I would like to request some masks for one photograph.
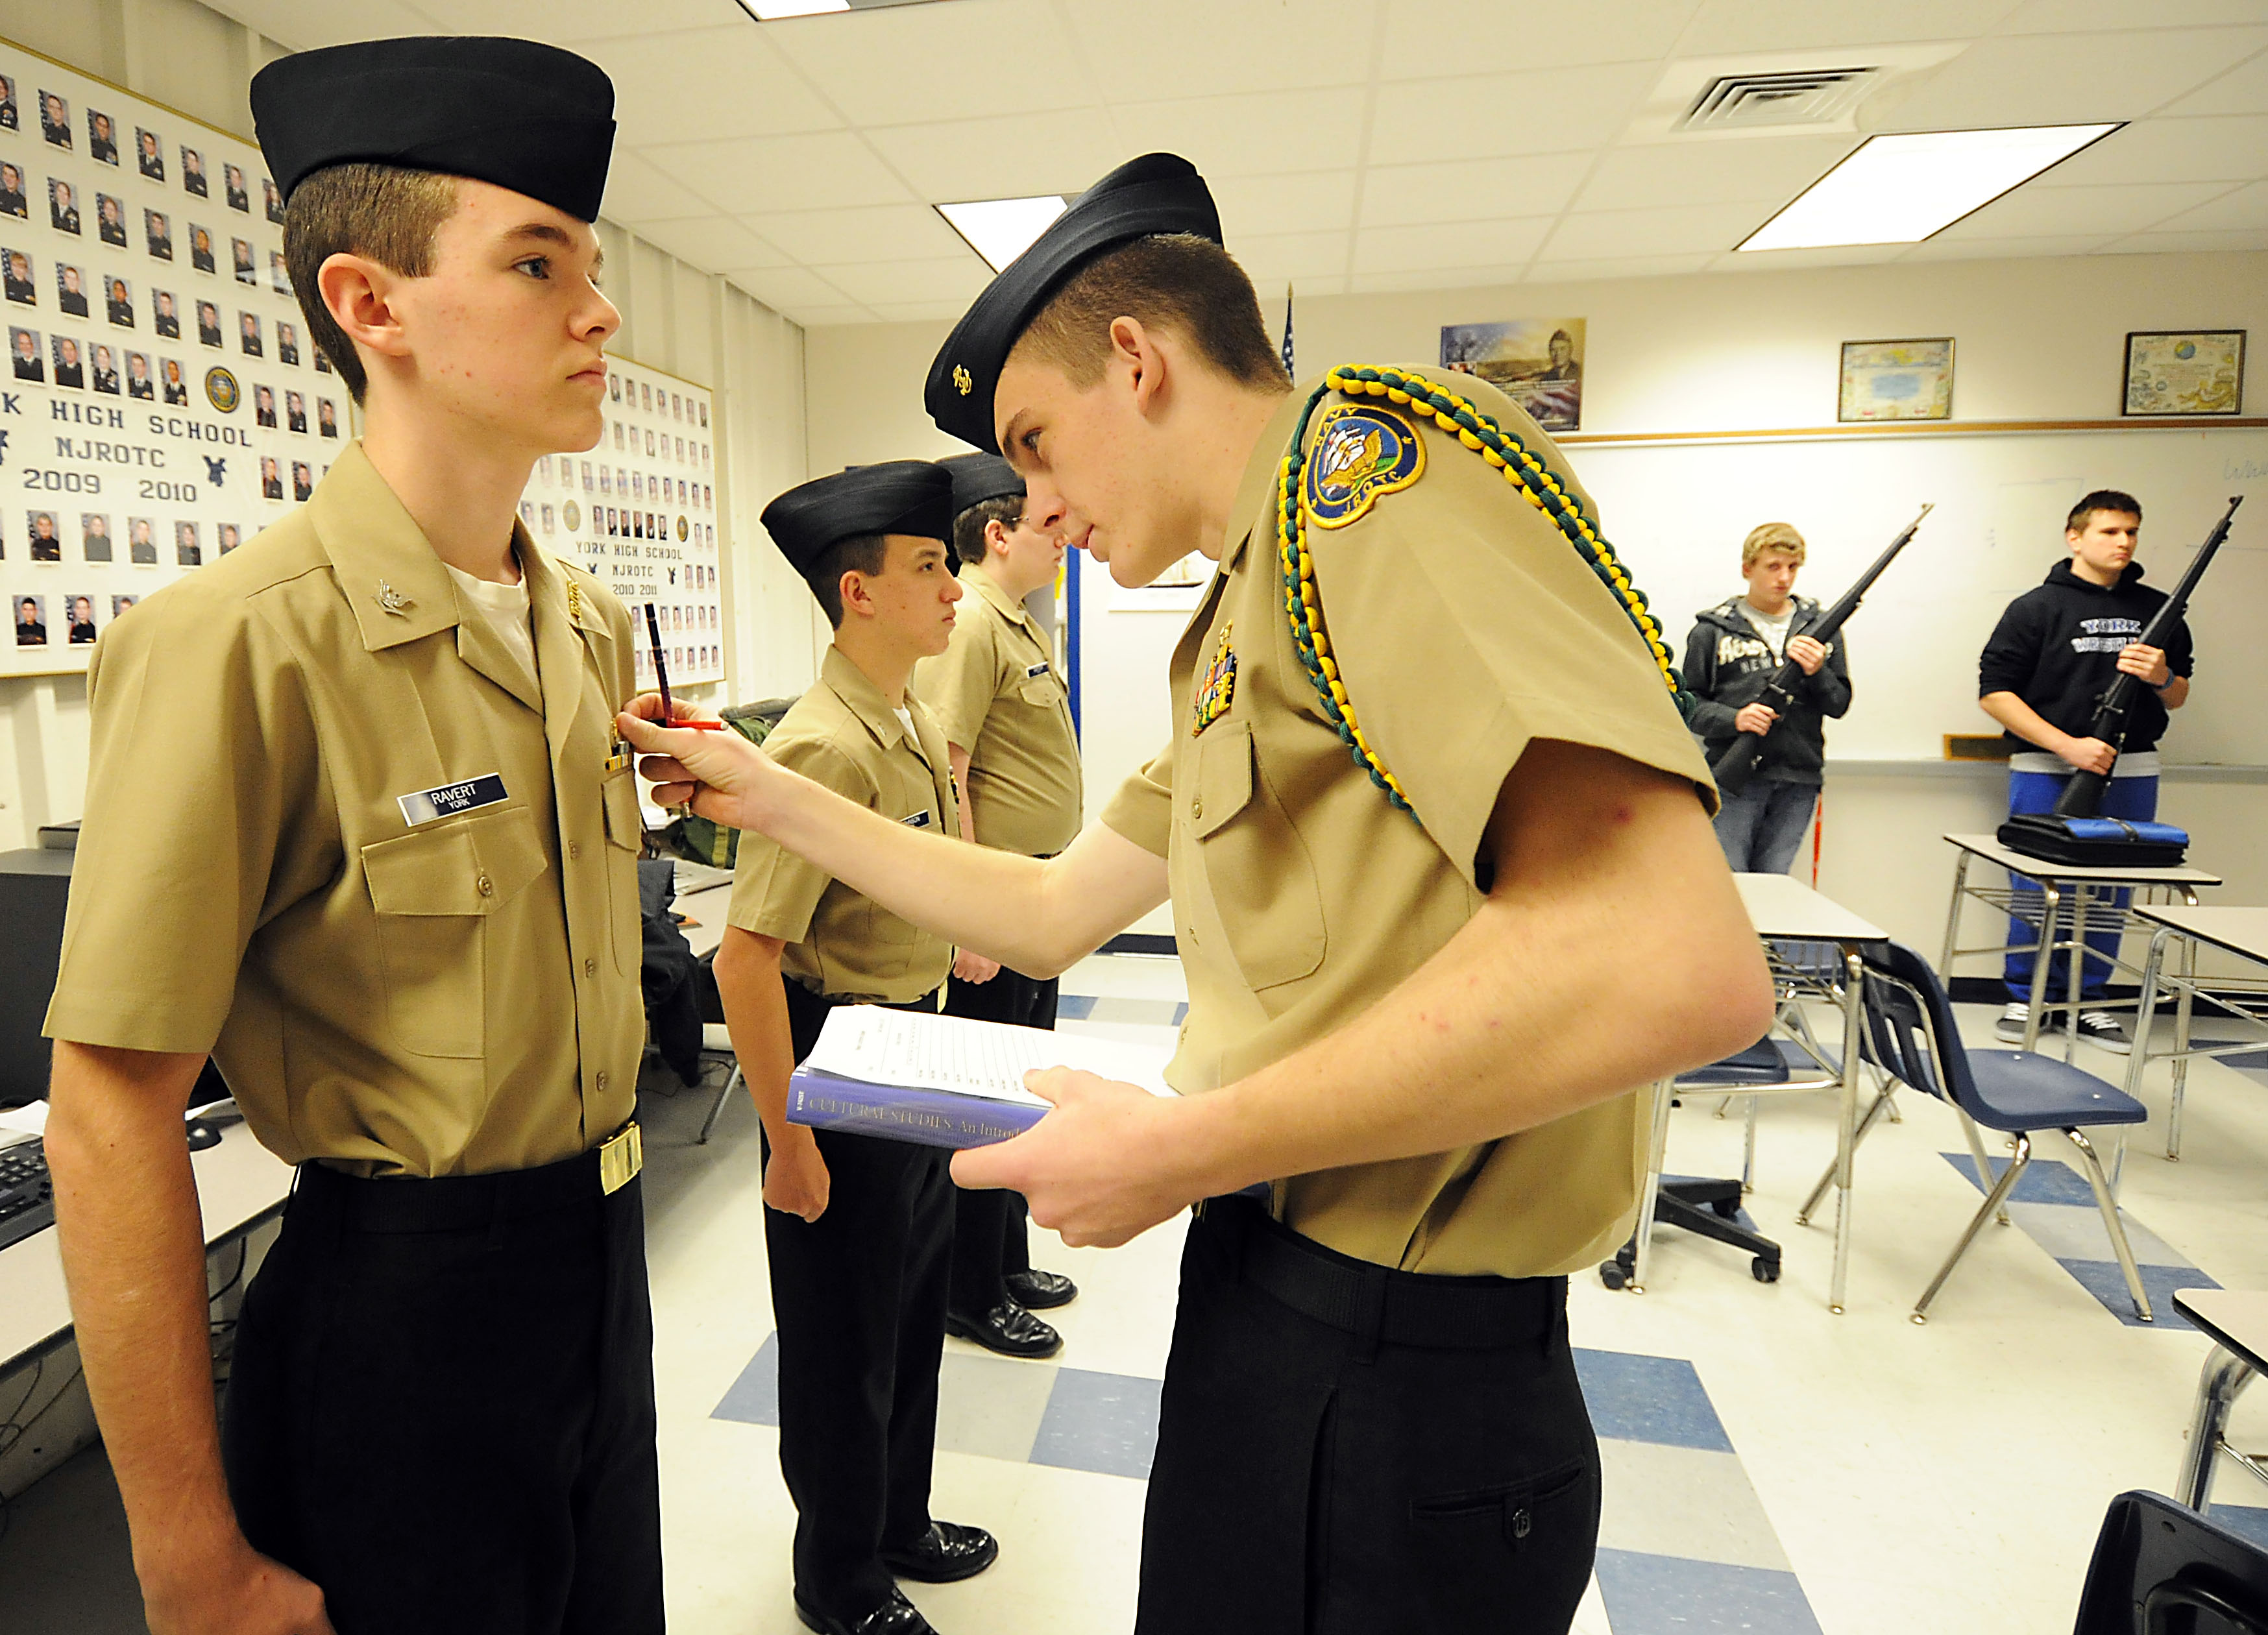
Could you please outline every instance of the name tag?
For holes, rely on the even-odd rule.
[[[397,802],[408,824],[413,828],[443,818],[500,804],[509,798],[500,775],[492,774],[398,797]]]
[[[1035,679],[1049,672],[1051,666],[1047,662],[1042,662],[1027,668],[1027,679]]]
[[[917,829],[925,829],[931,825],[932,819],[931,813],[925,810],[900,820],[902,826]]]

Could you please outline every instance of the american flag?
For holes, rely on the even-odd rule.
[[[1281,350],[1282,361],[1287,374],[1296,379],[1294,362],[1292,317],[1292,291],[1291,284],[1287,282],[1286,293],[1285,317]]]

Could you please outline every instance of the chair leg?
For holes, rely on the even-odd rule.
[[[2006,1200],[2032,1159],[2029,1133],[2017,1136],[2014,1154],[2007,1168],[1970,1221],[1955,1247],[1913,1308],[1911,1320],[1918,1325],[1926,1322],[1927,1309],[1988,1219],[2001,1210]]]
[[[1989,1192],[1992,1185],[1991,1167],[1977,1128],[1967,1114],[1955,1108],[1971,1154],[1979,1186]],[[2004,1207],[1998,1215],[1998,1224],[2004,1227],[2011,1224]]]
[[[2202,1513],[2207,1507],[2215,1457],[2221,1448],[2233,1401],[2253,1379],[2257,1372],[2248,1361],[2218,1344],[2209,1353],[2201,1372],[2195,1418],[2173,1494],[2180,1502]]]
[[[708,1143],[714,1127],[725,1106],[743,1082],[741,1070],[736,1063],[731,1074],[718,1095],[704,1121],[696,1145],[704,1145]]]
[[[1831,1160],[1794,1217],[1797,1225],[1806,1226],[1836,1179],[1837,1163]],[[1854,1150],[1878,1119],[1887,1115],[1896,1123],[1896,1114],[1890,1087],[1881,1091],[1860,1121],[1853,1138]]]
[[[1664,1079],[1654,1086],[1654,1105],[1649,1149],[1648,1168],[1637,1220],[1631,1275],[1627,1286],[1632,1293],[1643,1293],[1650,1269],[1652,1241],[1655,1213],[1654,1204],[1660,1186],[1673,1091],[1672,1082]]]
[[[2084,1160],[2087,1175],[2139,1318],[2144,1323],[2154,1322],[2154,1315],[2139,1274],[2139,1270],[2101,1163],[2091,1144],[2078,1129],[2066,1129],[2063,1133],[2079,1150]]]
[[[1744,1138],[1744,1153],[1742,1176],[1742,1190],[1744,1195],[1753,1194],[1759,1096],[1752,1095],[1747,1098]]]

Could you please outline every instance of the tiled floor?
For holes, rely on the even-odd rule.
[[[1957,1125],[1938,1104],[1902,1094],[1904,1123],[1878,1126],[1859,1153],[1848,1315],[1825,1310],[1831,1225],[1797,1228],[1791,1216],[1832,1151],[1832,1108],[1824,1096],[1764,1103],[1752,1215],[1786,1249],[1782,1281],[1756,1285],[1742,1255],[1665,1230],[1646,1294],[1610,1293],[1589,1275],[1572,1279],[1571,1319],[1605,1462],[1606,1504],[1595,1582],[1576,1623],[1581,1635],[1910,1635],[1916,1631],[2062,1635],[2104,1506],[2117,1491],[2171,1484],[2205,1341],[2175,1318],[2163,1292],[2190,1283],[2268,1288],[2268,1055],[2193,1069],[2183,1163],[2162,1158],[2163,1070],[2144,1086],[2157,1120],[2133,1137],[2121,1202],[2160,1322],[2135,1325],[2086,1185],[2046,1138],[2003,1227],[1988,1227],[1918,1329],[1906,1315],[1977,1203],[1978,1187]],[[1003,1538],[1001,1563],[969,1583],[912,1592],[946,1635],[1120,1635],[1130,1626],[1142,1499],[1171,1319],[1180,1228],[1165,1226],[1116,1251],[1071,1251],[1035,1233],[1036,1259],[1079,1280],[1081,1299],[1056,1315],[1069,1343],[1053,1363],[1012,1363],[949,1340],[936,1466],[937,1513],[986,1525]],[[648,1097],[648,1187],[672,1629],[694,1635],[792,1635],[786,1550],[793,1517],[780,1483],[754,1119],[744,1101],[728,1107],[709,1146],[693,1145],[709,1095]],[[123,1631],[115,1499],[97,1454],[25,1496],[0,1546],[0,1631]],[[1182,995],[1173,961],[1094,960],[1066,978],[1065,1027],[1147,1039],[1174,1025]],[[1741,1122],[1696,1097],[1673,1116],[1669,1168],[1693,1175],[1738,1173]],[[2268,1543],[2268,1491],[2225,1466],[2220,1517]],[[2268,1389],[2238,1405],[2235,1440],[2268,1447]],[[1963,1009],[1972,1042],[1989,1047],[1991,1012]],[[2116,1079],[2124,1064],[2082,1047],[2080,1063]]]

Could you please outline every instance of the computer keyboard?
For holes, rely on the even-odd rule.
[[[0,1148],[0,1250],[53,1225],[55,1218],[52,1187],[41,1141],[36,1139]]]

